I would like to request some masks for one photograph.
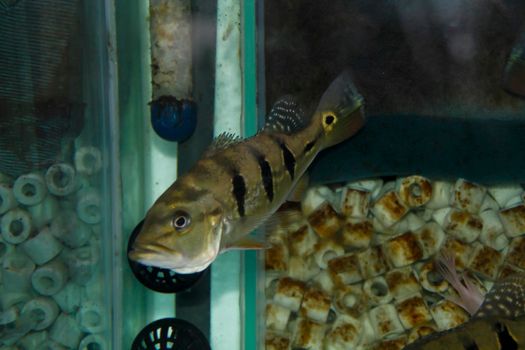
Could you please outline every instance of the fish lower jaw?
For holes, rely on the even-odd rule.
[[[198,273],[204,271],[210,264],[211,266],[211,261],[203,265],[199,266],[195,267],[196,266],[191,267],[173,268],[171,270],[179,274],[189,274]]]
[[[153,254],[149,252],[132,251],[128,254],[130,259],[139,263],[146,266],[150,266],[163,269],[168,269],[180,274],[189,274],[196,273],[200,272],[204,270],[212,263],[214,259],[208,259],[204,260],[201,264],[197,265],[193,264],[188,264],[187,262],[175,261],[180,259],[174,259],[173,256],[168,256]]]

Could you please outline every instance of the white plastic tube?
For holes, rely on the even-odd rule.
[[[6,311],[0,315],[0,324],[2,331],[0,340],[2,345],[14,345],[31,330],[33,326],[33,322],[28,318],[23,316],[19,316],[16,308],[12,308]]]
[[[344,247],[336,242],[330,240],[326,240],[321,242],[314,248],[316,249],[313,256],[318,266],[322,269],[326,269],[328,266],[328,262],[332,259],[344,255]]]
[[[299,318],[296,323],[294,331],[293,330],[294,337],[292,349],[298,348],[311,349],[321,349],[326,330],[326,326],[313,321],[306,318]]]
[[[282,277],[277,283],[277,288],[274,297],[274,302],[284,307],[296,312],[299,310],[304,294],[306,290],[305,283],[288,277]]]
[[[458,179],[454,186],[454,191],[451,204],[455,207],[468,212],[474,214],[478,213],[481,207],[482,203],[487,191],[484,187],[474,183],[467,181],[463,179]]]
[[[59,306],[62,311],[70,314],[74,312],[79,308],[81,300],[81,294],[82,290],[80,286],[74,283],[69,283],[57,293],[52,296],[52,297]]]
[[[83,221],[89,224],[96,224],[100,222],[101,218],[101,200],[100,195],[94,188],[90,188],[80,191],[78,194],[78,199],[76,208],[78,217]]]
[[[291,312],[291,310],[277,304],[271,303],[266,304],[266,327],[269,329],[279,331],[285,331]]]
[[[100,304],[93,301],[86,301],[82,303],[82,304],[76,315],[77,322],[81,330],[88,333],[98,333],[104,330],[106,325],[104,317],[105,314],[104,309]]]
[[[86,244],[89,240],[92,234],[92,230],[90,226],[79,219],[76,213],[71,210],[65,210],[56,216],[51,223],[50,229],[52,234],[66,245],[72,248],[80,247]]]
[[[432,195],[432,185],[430,181],[422,176],[416,175],[398,179],[396,183],[396,187],[398,191],[400,199],[410,208],[419,207],[427,203],[431,199]]]
[[[514,197],[518,196],[523,193],[523,189],[518,183],[513,185],[501,185],[489,187],[488,191],[498,204],[501,208],[505,207],[510,199]]]
[[[27,314],[35,323],[33,330],[39,331],[48,328],[55,320],[59,313],[59,309],[56,303],[53,299],[46,297],[38,297],[31,300],[25,304],[21,311],[22,314]]]
[[[80,285],[84,285],[90,281],[98,264],[99,257],[95,249],[91,246],[87,246],[72,250],[65,255],[66,262],[68,266],[70,276],[72,281]]]
[[[335,285],[343,285],[355,283],[364,280],[362,276],[359,269],[359,259],[357,253],[347,253],[347,254],[340,256],[334,258],[328,261],[328,268],[330,273]]]
[[[47,193],[47,188],[46,183],[44,178],[41,174],[35,173],[29,173],[31,174],[22,175],[16,179],[13,188],[13,192],[16,199],[20,204],[27,205],[35,205],[43,201]]]
[[[426,207],[430,209],[438,209],[443,208],[449,206],[451,201],[453,188],[449,182],[441,181],[434,181],[432,184],[432,194],[431,198],[429,202],[427,202]]]
[[[325,344],[325,350],[353,349],[357,347],[363,337],[362,322],[355,318],[347,315],[340,315],[334,323],[330,331],[326,333]]]
[[[74,156],[75,167],[77,172],[81,174],[90,175],[97,173],[101,169],[102,165],[102,156],[100,151],[98,148],[91,146],[84,146],[77,149]]]
[[[452,209],[449,213],[445,219],[445,224],[444,228],[447,234],[451,235],[465,242],[470,243],[476,240],[479,236],[481,232],[483,225],[481,219],[477,216],[467,211]]]
[[[372,279],[366,280],[363,285],[363,290],[373,304],[377,305],[381,304],[385,304],[392,300],[393,296],[390,292],[389,287],[384,277],[379,276]]]
[[[14,195],[13,190],[11,186],[5,183],[0,183],[0,215],[5,213],[11,209],[17,206],[18,204]]]
[[[33,206],[28,206],[28,210],[32,217],[32,223],[35,228],[39,229],[51,222],[53,218],[57,215],[60,209],[59,204],[57,200],[54,196],[47,195],[44,200],[37,204]]]
[[[409,210],[406,206],[401,200],[397,192],[393,191],[388,191],[381,196],[374,204],[372,210],[374,215],[386,228],[390,227],[402,219],[402,218]]]
[[[333,191],[329,188],[325,186],[317,186],[307,190],[305,195],[301,203],[301,209],[304,215],[308,216],[319,207],[326,202],[333,202],[334,195]]]
[[[314,288],[309,288],[304,295],[299,314],[303,315],[311,319],[320,323],[324,323],[327,322],[328,317],[331,305],[331,298],[328,294],[321,290]]]
[[[398,317],[398,314],[394,305],[390,304],[384,304],[376,307],[369,312],[370,319],[375,332],[376,337],[381,338],[385,337],[392,334],[400,333],[404,331],[404,329]]]
[[[58,258],[36,269],[32,275],[31,279],[33,287],[40,295],[50,296],[55,294],[61,290],[67,282],[68,274],[67,269],[63,262]]]
[[[307,219],[310,225],[315,232],[319,237],[326,238],[334,236],[341,228],[341,221],[339,215],[335,210],[332,205],[328,202],[324,202],[324,203],[308,215]]]
[[[30,291],[32,273],[35,269],[35,264],[26,255],[19,251],[15,251],[4,258],[2,266],[3,270],[2,271],[3,292],[9,292],[24,293]]]
[[[82,339],[78,348],[80,350],[89,350],[93,349],[102,350],[107,350],[108,348],[106,341],[101,335],[95,334],[90,334]]]
[[[501,251],[506,248],[509,244],[509,240],[504,233],[504,228],[497,211],[490,209],[480,213],[480,217],[483,223],[483,225],[480,237],[480,241],[484,244],[489,246],[497,250]]]
[[[429,322],[433,319],[424,300],[420,293],[418,293],[396,303],[396,308],[398,312],[399,318],[402,324],[405,329],[410,329],[421,325]]]
[[[0,235],[0,263],[1,263],[5,260],[3,259],[15,250],[14,245],[11,244],[4,241]]]
[[[435,293],[443,293],[448,289],[449,285],[447,281],[443,277],[434,267],[434,263],[430,261],[423,264],[417,268],[419,279],[420,285],[426,290]]]
[[[29,236],[31,232],[32,228],[32,221],[31,217],[28,212],[24,210],[19,208],[15,208],[6,213],[0,220],[0,228],[2,236],[5,242],[13,244],[18,244],[26,240]]]
[[[71,316],[64,313],[61,313],[57,318],[55,322],[52,326],[49,332],[50,338],[56,342],[66,347],[76,349],[79,345],[80,341],[82,337],[82,332],[79,327],[74,317]]]
[[[18,316],[18,309],[15,307],[11,307],[7,309],[0,312],[0,326],[5,326],[9,324],[13,323],[17,320]]]
[[[50,166],[46,172],[45,177],[46,182],[49,192],[57,196],[65,196],[75,191],[77,187],[76,178],[76,173],[74,168],[72,165],[65,163],[53,164],[55,165]]]
[[[4,310],[16,305],[20,305],[30,300],[32,296],[32,290],[20,291],[11,291],[3,290],[0,299],[0,307]]]
[[[62,245],[50,232],[49,228],[45,227],[35,236],[27,240],[20,245],[25,252],[37,265],[41,265],[46,263],[50,261],[62,251]]]
[[[66,350],[66,348],[58,343],[52,340],[47,340],[40,344],[41,350]]]
[[[47,348],[43,348],[41,344],[47,341],[48,336],[46,331],[41,331],[39,332],[31,332],[23,337],[23,338],[19,340],[18,344],[25,350],[50,350]]]
[[[352,182],[347,183],[345,186],[352,189],[355,189],[363,191],[367,191],[371,193],[371,199],[375,199],[380,193],[381,190],[383,186],[383,180],[381,179],[366,179],[364,180],[363,180]]]

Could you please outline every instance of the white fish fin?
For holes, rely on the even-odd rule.
[[[281,228],[285,230],[292,224],[295,224],[300,217],[301,219],[301,213],[299,209],[292,208],[294,204],[285,204],[283,209],[278,210],[277,212],[269,215],[266,215],[258,219],[256,224],[252,222],[253,227],[257,228],[252,234],[235,239],[230,242],[225,243],[220,252],[237,249],[248,249],[252,250],[257,249],[266,249],[270,247],[267,237],[269,233],[274,232],[277,228]]]
[[[235,134],[227,132],[223,132],[215,138],[207,149],[204,154],[205,157],[209,157],[214,155],[219,151],[238,143],[244,140],[241,137]]]
[[[459,275],[456,270],[454,252],[447,250],[442,250],[438,257],[436,266],[437,270],[454,289],[457,293],[459,297],[447,298],[451,301],[465,309],[470,315],[474,315],[482,304],[484,297],[480,290],[470,281],[468,277],[463,274]]]
[[[308,173],[305,172],[299,179],[296,184],[294,188],[290,193],[288,196],[287,200],[293,202],[301,202],[308,188],[309,184],[309,177]]]
[[[266,236],[270,235],[279,229],[286,230],[291,226],[296,224],[301,221],[302,217],[302,213],[300,210],[300,206],[295,202],[286,202],[280,207],[281,208],[263,222],[263,230]]]
[[[309,121],[305,117],[304,111],[294,97],[290,95],[287,95],[282,97],[275,102],[267,116],[264,131],[279,133],[284,133],[289,135],[305,128]]]
[[[246,250],[256,250],[265,249],[269,247],[268,243],[263,240],[260,240],[258,237],[249,235],[251,236],[246,236],[230,244],[225,247],[224,251],[235,250],[239,249]]]

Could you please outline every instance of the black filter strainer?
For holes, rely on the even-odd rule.
[[[199,329],[189,322],[175,318],[165,318],[153,322],[144,327],[136,337],[130,350],[211,350],[209,343],[204,335]]]
[[[128,258],[129,264],[136,278],[146,287],[158,292],[165,293],[177,293],[188,289],[194,285],[199,280],[206,270],[192,274],[178,274],[171,270],[143,265]],[[128,241],[127,252],[129,253],[134,242],[143,224],[144,220],[142,220],[134,229]]]

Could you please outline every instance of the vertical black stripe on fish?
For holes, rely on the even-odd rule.
[[[263,186],[266,194],[269,201],[272,202],[274,197],[273,181],[273,177],[272,170],[270,163],[266,160],[265,156],[255,148],[248,145],[247,144],[249,152],[256,158],[260,169]]]
[[[475,340],[471,337],[469,333],[463,333],[463,332],[459,334],[458,340],[462,345],[465,350],[479,350],[479,348]]]
[[[291,180],[295,179],[294,178],[295,172],[296,159],[294,155],[283,140],[273,135],[269,136],[276,142],[277,142],[281,150],[285,167],[290,176]]]
[[[246,185],[244,177],[240,174],[239,170],[232,159],[229,157],[219,153],[210,158],[213,162],[216,167],[225,171],[231,177],[232,185],[232,194],[236,202],[239,215],[242,217],[245,216],[245,205],[246,189]]]
[[[306,154],[311,151],[319,139],[320,137],[320,135],[316,135],[316,137],[311,141],[306,144],[304,149],[303,153]]]
[[[270,202],[272,202],[274,197],[273,186],[273,177],[271,167],[268,161],[263,157],[259,158],[258,159],[259,165],[261,172],[261,176],[263,181],[263,185],[268,198]]]
[[[498,341],[500,345],[500,349],[511,350],[517,350],[518,348],[518,344],[511,334],[509,332],[505,324],[498,322],[496,322],[495,326],[496,334],[497,332]]]
[[[479,348],[477,344],[474,342],[470,342],[472,343],[464,344],[464,346],[465,350],[479,350]]]
[[[308,142],[305,147],[304,152],[305,154],[309,152],[314,147],[316,140],[315,140]]]
[[[295,157],[291,151],[284,142],[280,144],[280,145],[282,152],[285,165],[288,172],[292,181],[294,178],[296,161]]]
[[[246,186],[244,177],[241,174],[237,173],[232,177],[233,190],[232,192],[236,201],[237,205],[238,212],[241,217],[245,217],[245,206]]]

